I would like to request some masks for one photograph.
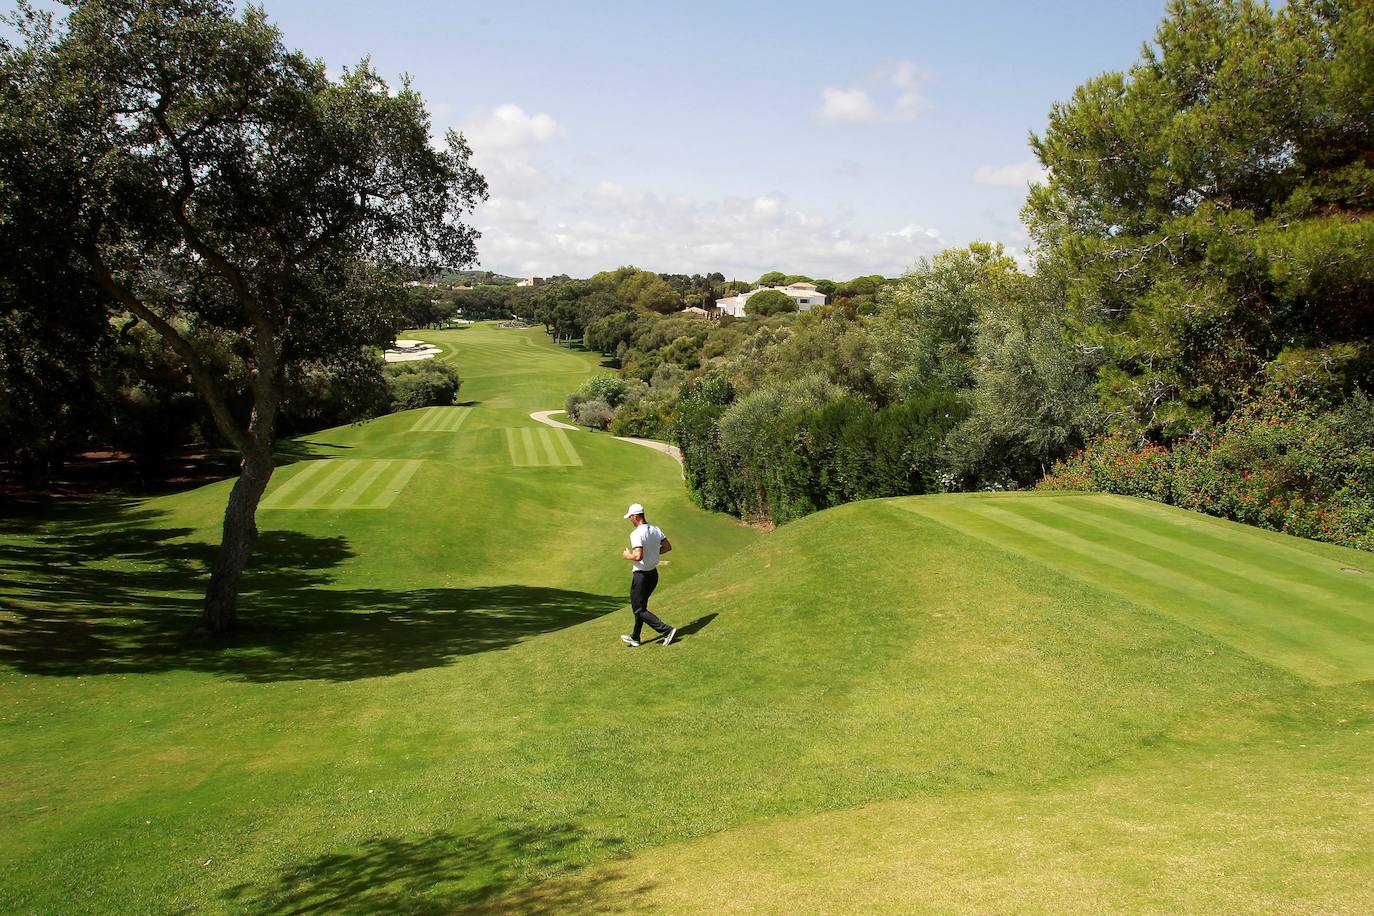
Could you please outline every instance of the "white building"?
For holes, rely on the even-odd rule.
[[[715,301],[716,308],[723,314],[727,314],[737,317],[745,317],[745,304],[750,297],[767,289],[780,292],[790,297],[797,303],[798,311],[804,312],[815,306],[826,304],[827,297],[818,291],[813,283],[794,283],[784,287],[763,287]]]

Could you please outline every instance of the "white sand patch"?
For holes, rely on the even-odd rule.
[[[430,359],[442,353],[442,349],[419,340],[401,339],[384,350],[384,360],[389,363]]]

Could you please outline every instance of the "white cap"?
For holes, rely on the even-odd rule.
[[[623,518],[628,519],[635,515],[644,515],[645,513],[644,507],[640,504],[636,503],[629,506]]]

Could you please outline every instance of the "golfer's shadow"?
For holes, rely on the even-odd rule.
[[[678,628],[674,642],[680,641],[684,638],[693,635],[697,633],[711,623],[718,615],[717,613],[713,613],[700,617],[693,621]],[[653,642],[660,642],[663,637],[657,637]]]

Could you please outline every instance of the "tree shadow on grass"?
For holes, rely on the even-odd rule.
[[[292,463],[302,460],[314,460],[333,457],[329,454],[319,450],[328,450],[343,451],[356,448],[351,445],[319,441],[304,437],[278,440],[274,453],[278,459],[287,459],[286,463]]]
[[[635,901],[652,887],[611,888],[620,876],[604,870],[591,875],[573,874],[533,885],[520,877],[568,871],[576,860],[621,847],[619,838],[596,838],[580,827],[568,824],[551,826],[516,826],[472,838],[445,831],[416,839],[385,837],[305,861],[278,874],[267,887],[240,885],[226,891],[220,896],[237,909],[273,914],[403,912],[407,913],[514,912],[547,914],[573,912],[623,912],[638,908]]]
[[[62,675],[197,670],[250,681],[321,679],[343,681],[438,667],[464,655],[510,647],[534,636],[568,627],[623,607],[622,598],[560,589],[518,585],[402,590],[334,586],[332,570],[354,555],[345,538],[312,536],[289,531],[264,531],[252,558],[240,597],[240,627],[228,637],[211,640],[200,627],[202,592],[216,547],[191,538],[191,528],[154,527],[160,513],[117,507],[98,515],[69,511],[70,520],[45,518],[43,534],[16,539],[13,520],[0,520],[0,663],[28,674]]]

